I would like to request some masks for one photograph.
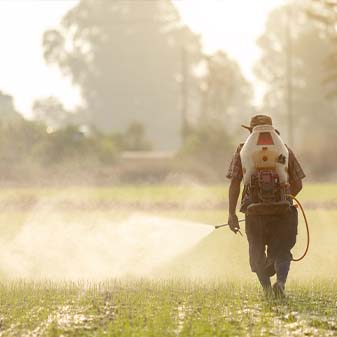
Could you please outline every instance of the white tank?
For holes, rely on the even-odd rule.
[[[249,185],[251,176],[260,169],[268,169],[275,170],[279,177],[281,185],[288,183],[288,165],[289,151],[280,137],[271,125],[260,125],[255,127],[254,127],[252,132],[245,142],[240,154],[243,172],[243,180],[245,185]]]

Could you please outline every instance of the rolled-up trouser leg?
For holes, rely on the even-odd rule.
[[[286,282],[287,278],[290,267],[290,263],[292,258],[292,255],[289,248],[285,243],[283,240],[277,240],[279,244],[273,245],[268,247],[268,251],[272,251],[272,253],[276,256],[273,263],[274,269],[276,273],[277,279],[278,282],[282,282],[284,285]]]
[[[290,267],[290,260],[279,261],[278,258],[275,262],[275,267],[277,278],[277,282],[280,282],[284,284],[286,283],[288,274]]]
[[[290,267],[290,263],[292,259],[291,249],[292,249],[296,242],[297,229],[298,221],[298,216],[297,211],[295,207],[291,207],[288,212],[282,215],[278,216],[270,217],[270,225],[269,239],[267,245],[268,246],[267,253],[268,257],[271,256],[274,258],[274,266],[277,276],[277,281],[285,284],[286,282]]]
[[[263,224],[259,216],[246,216],[246,232],[249,245],[249,260],[252,272],[256,273],[260,283],[264,289],[271,287],[271,283],[270,278],[266,270],[266,255],[265,250],[264,229]]]
[[[264,289],[267,289],[271,287],[271,281],[269,276],[263,271],[260,271],[256,272],[258,278],[261,285]]]

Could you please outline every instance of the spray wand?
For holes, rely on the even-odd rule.
[[[304,259],[308,252],[310,243],[310,234],[308,221],[303,207],[300,202],[295,196],[288,194],[287,196],[294,200],[297,204],[294,206],[297,208],[299,207],[301,211],[305,222],[307,235],[307,241],[305,250],[303,254],[298,258],[292,258],[292,261],[297,262],[298,262]],[[214,228],[217,229],[222,227],[229,226],[229,224],[222,224],[220,225],[215,225]],[[242,219],[238,221],[239,223],[245,221],[245,219]],[[243,236],[239,229],[238,231],[241,236]]]
[[[229,224],[222,224],[220,225],[215,225],[214,228],[217,229],[222,227],[229,226]],[[239,222],[244,222],[245,220],[246,219],[242,219],[237,222],[241,223]],[[238,230],[238,233],[242,236],[243,236],[240,230]]]

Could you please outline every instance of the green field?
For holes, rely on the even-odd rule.
[[[172,281],[146,281],[112,281],[98,284],[74,283],[28,283],[20,282],[2,285],[0,289],[1,303],[0,307],[1,323],[1,336],[293,336],[335,336],[337,332],[337,322],[335,302],[337,284],[321,282],[298,284],[294,283],[290,286],[288,298],[284,300],[265,300],[256,285],[243,282],[211,284],[179,283]]]
[[[246,239],[231,233],[228,229],[212,230],[211,224],[223,223],[227,217],[226,206],[227,188],[220,186],[120,186],[113,188],[69,188],[49,189],[39,188],[3,189],[0,199],[0,242],[1,246],[0,263],[1,282],[0,289],[0,336],[261,336],[337,336],[337,284],[335,280],[337,273],[337,257],[335,240],[337,221],[337,184],[309,184],[299,196],[307,210],[312,240],[309,254],[303,262],[292,265],[286,300],[265,299],[249,269]],[[295,256],[300,255],[305,245],[305,229],[301,220],[299,230],[298,243],[293,252]],[[185,241],[191,244],[184,250]]]
[[[141,200],[144,202],[165,202],[184,203],[190,200],[197,202],[220,202],[227,199],[228,185],[219,185],[207,186],[190,183],[186,183],[186,185],[126,185],[110,187],[80,187],[42,188],[2,188],[2,192],[0,197],[0,201],[9,200],[17,201],[43,198],[48,197],[55,197],[78,201],[84,200],[101,201],[134,201]],[[329,202],[337,202],[337,184],[323,183],[311,183],[306,185],[304,191],[300,194],[302,202],[318,202],[322,203]]]

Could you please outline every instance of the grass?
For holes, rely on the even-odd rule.
[[[234,235],[226,229],[214,231],[190,251],[178,257],[170,271],[174,275],[180,275],[184,280],[169,277],[153,280],[114,279],[96,283],[89,280],[81,282],[32,281],[26,280],[17,281],[3,278],[0,287],[0,336],[221,336],[337,336],[337,284],[334,279],[337,272],[335,244],[335,237],[337,222],[337,208],[325,209],[324,204],[332,205],[337,199],[337,184],[308,184],[299,197],[305,206],[309,205],[307,212],[311,227],[312,242],[308,256],[302,263],[292,265],[286,300],[265,299],[259,288],[254,276],[249,270],[246,239]],[[206,224],[218,224],[227,221],[226,207],[207,207],[213,204],[226,204],[227,187],[219,186],[204,187],[196,186],[120,186],[108,188],[93,188],[75,187],[64,189],[27,188],[23,189],[3,189],[0,198],[0,236],[3,243],[12,239],[28,223],[41,220],[53,224],[61,220],[71,227],[73,223],[89,227],[97,223],[124,220],[137,211],[138,201],[156,206],[145,209],[146,214],[167,218],[188,220]],[[118,204],[107,209],[59,207],[67,201],[97,205],[105,202]],[[298,243],[294,250],[294,256],[299,256],[305,246],[305,233],[302,221],[299,228]],[[183,207],[160,208],[157,203],[183,204]],[[33,200],[32,207],[24,208],[15,206]],[[130,207],[118,207],[124,202]],[[195,281],[188,281],[192,275]]]
[[[207,186],[190,184],[186,185],[126,185],[110,187],[93,187],[43,188],[1,188],[0,201],[12,201],[49,198],[55,198],[79,201],[83,200],[119,202],[130,202],[139,201],[151,203],[162,202],[180,204],[186,204],[190,201],[197,203],[217,203],[227,201],[228,189],[228,184]],[[309,202],[317,202],[321,203],[328,202],[337,202],[337,184],[327,183],[310,183],[305,185],[304,191],[300,194],[300,198],[304,203]]]
[[[255,284],[245,283],[224,283],[216,284],[188,283],[169,281],[120,281],[116,280],[98,284],[74,283],[30,283],[20,282],[4,284],[0,287],[0,300],[1,336],[175,336],[292,336],[335,336],[337,331],[335,296],[337,289],[337,283],[324,283],[290,284],[288,298],[284,300],[265,299]]]

